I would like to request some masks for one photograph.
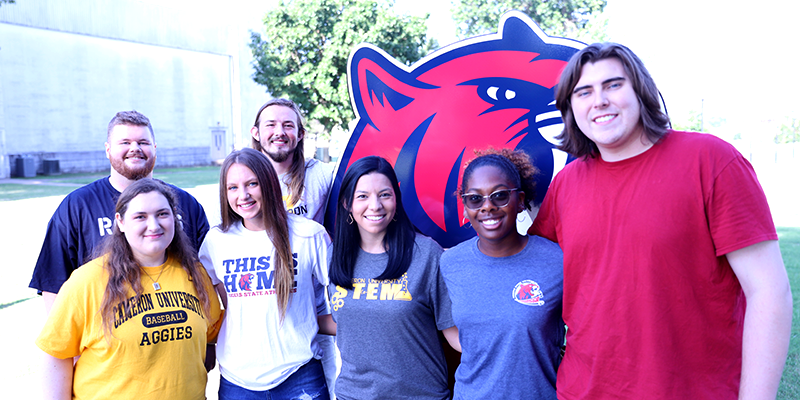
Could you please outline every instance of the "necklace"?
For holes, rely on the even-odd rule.
[[[161,289],[161,287],[158,281],[163,272],[164,272],[165,266],[162,266],[161,270],[158,275],[156,279],[153,279],[151,275],[144,270],[143,271],[153,282],[152,287],[153,285],[154,290],[157,291]]]

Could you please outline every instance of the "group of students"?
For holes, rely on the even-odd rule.
[[[115,221],[94,260],[75,270],[63,287],[42,283],[35,272],[33,284],[59,292],[37,344],[46,354],[46,388],[54,398],[147,398],[198,399],[204,396],[208,370],[220,362],[219,399],[328,399],[330,378],[318,334],[336,335],[342,364],[333,389],[338,399],[550,399],[561,398],[732,398],[757,391],[774,397],[787,351],[792,299],[766,202],[749,164],[726,144],[698,134],[667,130],[668,118],[659,112],[655,86],[641,62],[625,47],[615,44],[593,44],[574,56],[562,76],[556,100],[566,124],[563,149],[581,157],[558,174],[528,235],[518,232],[517,215],[532,206],[536,170],[525,153],[508,149],[487,149],[477,153],[465,166],[459,191],[465,217],[478,235],[447,250],[416,231],[404,209],[397,176],[388,160],[372,155],[349,164],[340,185],[332,240],[320,224],[287,211],[285,184],[273,163],[297,148],[297,135],[258,129],[262,123],[280,125],[300,111],[262,106],[253,129],[253,148],[231,152],[222,164],[219,189],[221,224],[209,230],[196,254],[184,230],[176,188],[138,175],[116,201]],[[650,207],[632,207],[617,198],[642,196],[666,202],[655,207],[676,221],[687,212],[698,227],[672,223],[690,235],[624,237],[615,231],[640,226],[634,215],[654,213]],[[690,288],[697,297],[683,296],[677,304],[642,300],[677,283]],[[690,165],[664,185],[663,167],[640,168],[638,163],[674,163],[676,155],[698,150],[682,158]],[[452,393],[448,381],[445,345],[462,353]],[[130,164],[146,163],[147,140],[138,140]],[[702,174],[702,192],[682,180],[698,168]],[[705,165],[710,155],[723,159],[721,171]],[[310,171],[302,159],[291,175]],[[621,186],[620,191],[606,191],[600,181]],[[673,251],[674,242],[682,242],[686,252]],[[681,336],[670,331],[678,327],[693,334]],[[760,325],[772,328],[768,342]],[[660,137],[646,136],[657,125]],[[637,367],[640,357],[654,365]],[[703,275],[687,283],[685,274]],[[639,116],[647,110],[661,119]],[[690,312],[664,312],[664,306]],[[565,321],[571,335],[565,346]],[[266,122],[258,118],[272,108]]]
[[[466,167],[461,191],[467,216],[481,237],[444,252],[435,241],[416,232],[403,206],[397,178],[389,161],[373,155],[352,163],[342,182],[332,243],[323,227],[309,219],[285,212],[277,174],[265,155],[250,148],[232,152],[222,164],[220,178],[221,224],[210,230],[196,256],[179,225],[175,196],[168,184],[146,177],[125,188],[116,205],[116,224],[99,257],[77,270],[63,287],[37,343],[45,351],[62,378],[60,392],[78,398],[107,398],[133,388],[139,397],[154,394],[164,398],[204,398],[206,379],[205,346],[215,342],[221,376],[219,399],[248,399],[267,389],[273,398],[329,398],[315,334],[337,335],[342,368],[336,382],[336,396],[341,399],[417,398],[446,399],[451,397],[443,346],[438,331],[454,349],[464,352],[456,376],[455,398],[520,397],[555,398],[555,374],[565,330],[560,314],[561,254],[557,245],[544,239],[518,234],[515,215],[531,205],[533,167],[525,154],[503,150],[481,155]],[[330,292],[331,315],[321,300]],[[78,357],[72,377],[73,357]],[[142,332],[141,326],[156,328]]]

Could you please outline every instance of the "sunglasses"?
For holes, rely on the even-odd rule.
[[[485,199],[489,199],[492,205],[499,208],[504,207],[510,202],[510,193],[519,189],[520,188],[514,188],[512,189],[504,189],[498,190],[486,196],[472,193],[462,194],[462,200],[465,206],[470,209],[475,210],[479,209],[484,203]]]

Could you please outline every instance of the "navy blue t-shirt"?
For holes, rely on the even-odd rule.
[[[45,238],[29,287],[42,291],[57,293],[62,285],[75,269],[92,259],[94,249],[104,238],[112,233],[116,203],[120,193],[109,183],[109,177],[105,177],[80,188],[68,194],[58,207],[48,224]],[[177,196],[179,204],[179,215],[183,228],[195,250],[199,248],[209,228],[207,218],[203,208],[193,196],[181,189],[171,185]]]

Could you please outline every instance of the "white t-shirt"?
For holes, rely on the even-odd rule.
[[[299,201],[295,204],[289,204],[291,194],[287,182],[291,177],[287,174],[283,174],[279,176],[284,203],[288,212],[296,215],[300,215],[313,220],[321,224],[324,223],[324,218],[327,201],[333,181],[333,165],[323,163],[313,158],[306,160],[305,180],[303,193]]]
[[[328,284],[327,248],[331,242],[323,227],[314,221],[289,214],[289,228],[292,251],[295,261],[295,278],[296,290],[293,294],[282,325],[273,281],[275,250],[265,231],[249,231],[239,222],[225,232],[216,227],[210,230],[199,252],[200,261],[207,270],[214,284],[223,283],[227,293],[227,309],[218,338],[217,353],[221,375],[238,386],[255,391],[268,390],[278,385],[320,352],[317,344],[311,342],[318,331],[317,314],[326,314],[324,305],[320,308],[316,306],[316,295],[312,277],[324,285]]]

